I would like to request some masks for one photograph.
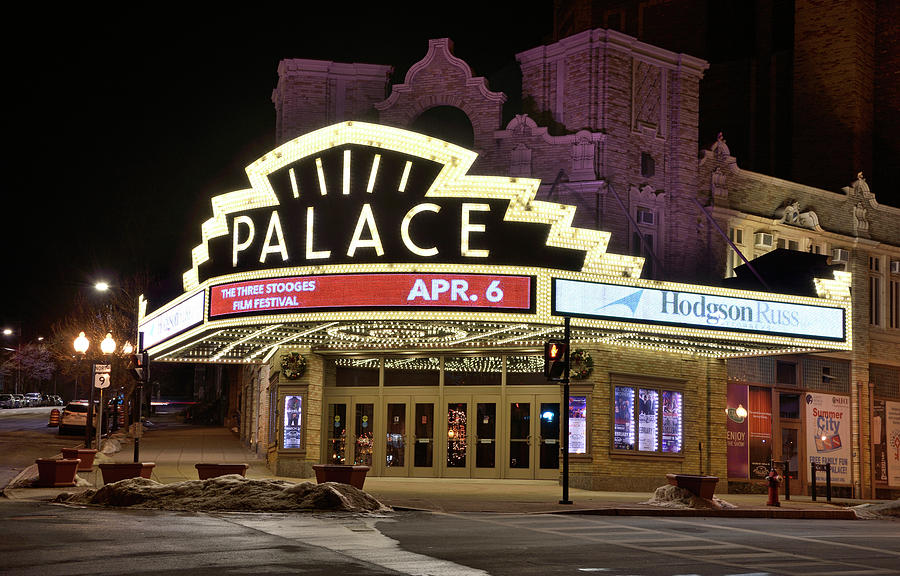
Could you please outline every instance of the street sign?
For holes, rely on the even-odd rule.
[[[103,389],[110,386],[110,377],[109,373],[96,372],[94,376],[94,387],[99,389]]]
[[[111,371],[111,364],[94,364],[94,372],[98,374],[102,373],[105,374],[109,374]]]

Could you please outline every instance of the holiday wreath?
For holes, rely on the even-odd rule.
[[[584,379],[591,375],[593,367],[593,361],[589,353],[582,349],[575,349],[570,354],[569,360],[570,364],[570,378],[575,379]]]
[[[294,380],[302,376],[305,372],[307,363],[305,357],[298,353],[294,352],[283,355],[281,362],[281,372],[287,379]]]

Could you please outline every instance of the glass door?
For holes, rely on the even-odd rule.
[[[532,396],[507,400],[508,417],[507,422],[508,438],[507,445],[508,449],[505,467],[506,477],[528,479],[533,478],[533,458],[532,441],[533,437]]]
[[[413,458],[411,475],[429,477],[436,476],[436,466],[437,460],[435,452],[435,402],[414,400],[414,421],[412,427],[414,434],[413,441]]]
[[[346,444],[347,436],[347,410],[348,404],[345,402],[328,403],[328,416],[325,423],[326,427],[325,457],[324,462],[331,464],[347,464],[347,448]]]
[[[556,479],[559,475],[561,451],[561,442],[560,403],[558,399],[546,398],[537,398],[535,403],[539,408],[539,415],[537,419],[538,435],[537,451],[538,467],[536,473],[536,478],[547,479]]]
[[[470,443],[469,408],[470,404],[467,400],[459,399],[447,399],[444,403],[444,416],[445,434],[443,467],[445,476],[450,477],[468,477],[470,464],[469,449]]]
[[[500,469],[499,462],[499,451],[498,434],[499,430],[498,415],[498,399],[494,397],[476,396],[474,404],[475,408],[475,419],[473,426],[475,432],[474,445],[474,466],[471,476],[481,478],[498,478]]]
[[[408,476],[408,465],[407,412],[408,402],[387,397],[385,401],[386,414],[385,421],[385,430],[384,471],[386,476]]]
[[[787,468],[785,471],[785,475],[790,477],[790,493],[793,495],[798,495],[803,493],[800,477],[800,446],[799,448],[800,433],[799,424],[792,423],[788,424],[783,423],[781,427],[781,460],[787,462]]]
[[[377,474],[375,457],[376,453],[375,430],[375,401],[366,402],[361,399],[357,399],[353,406],[352,416],[353,420],[353,427],[351,432],[352,444],[352,464],[371,466],[373,472]]]

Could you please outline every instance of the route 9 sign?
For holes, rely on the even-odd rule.
[[[106,388],[110,386],[110,365],[106,364],[104,365],[98,364],[94,366],[94,387],[100,389]]]

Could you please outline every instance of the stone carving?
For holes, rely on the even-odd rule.
[[[780,222],[794,226],[815,229],[819,227],[819,223],[817,215],[814,211],[809,210],[805,212],[800,212],[800,205],[798,201],[794,201],[789,203],[782,208],[776,211],[776,218],[780,217]]]
[[[730,157],[730,151],[726,143],[723,133],[719,132],[717,136],[717,141],[713,145],[711,149],[717,161],[723,161]]]
[[[711,190],[715,196],[728,196],[728,191],[726,187],[726,175],[720,167],[716,167],[711,174]]]
[[[854,233],[858,236],[867,236],[868,232],[869,224],[867,220],[867,210],[861,201],[857,203],[853,210],[854,224]]]

